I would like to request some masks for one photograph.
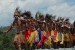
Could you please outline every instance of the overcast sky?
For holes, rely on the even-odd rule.
[[[32,15],[33,15],[38,11],[42,12],[43,13],[47,13],[55,15],[58,17],[62,16],[60,17],[70,18],[70,20],[72,23],[75,19],[75,0],[0,0],[0,26],[9,26],[13,21],[14,20],[13,15],[14,11],[16,7],[19,7],[21,11],[25,11],[26,10],[31,11]]]

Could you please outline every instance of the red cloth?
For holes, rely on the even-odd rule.
[[[32,30],[28,30],[25,35],[25,39],[28,40],[31,34]]]
[[[57,31],[58,30],[54,30],[54,34],[53,39],[55,40],[56,39]]]
[[[54,30],[54,35],[57,35],[57,30]]]
[[[50,36],[50,32],[47,32],[46,35],[48,38]]]
[[[43,34],[42,36],[42,42],[45,42],[46,40],[46,38]]]

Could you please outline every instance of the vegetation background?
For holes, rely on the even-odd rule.
[[[4,34],[6,33],[1,33],[0,31],[0,50],[14,50],[13,41],[14,36],[15,36],[16,31],[15,27],[14,29],[10,31],[11,32]],[[2,31],[6,31],[9,27],[0,27],[1,32]]]

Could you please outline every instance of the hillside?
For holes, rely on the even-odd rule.
[[[5,33],[0,33],[0,50],[14,50],[13,44],[13,40],[15,33],[15,29],[14,29],[5,35]],[[2,31],[6,31],[9,27],[1,27],[0,30]]]

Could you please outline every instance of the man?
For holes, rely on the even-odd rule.
[[[75,21],[74,21],[70,30],[72,34],[72,37],[71,37],[73,41],[72,40],[73,44],[72,44],[74,48],[75,44]]]
[[[14,13],[14,20],[10,27],[6,32],[7,33],[12,30],[13,27],[15,26],[17,30],[17,34],[15,35],[14,42],[15,48],[19,50],[22,50],[21,46],[22,48],[21,43],[24,43],[24,36],[22,35],[22,31],[23,29],[21,25],[22,25],[21,20],[22,20],[24,19],[20,16],[20,12],[17,7]],[[16,45],[17,45],[17,46],[16,47]]]

